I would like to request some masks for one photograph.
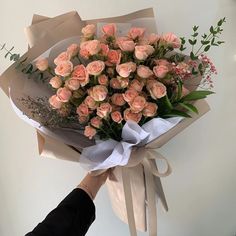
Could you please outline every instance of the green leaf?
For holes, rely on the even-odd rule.
[[[210,41],[201,40],[202,45],[206,45],[210,43]]]
[[[211,91],[194,91],[185,96],[180,100],[181,102],[188,101],[198,100],[201,99],[206,98],[206,96],[213,94],[215,93]]]
[[[182,83],[179,79],[177,86],[178,90],[177,97],[177,101],[180,100],[182,93]]]
[[[197,109],[194,105],[187,103],[180,103],[178,104],[187,110],[194,113],[198,114],[198,110]]]
[[[200,26],[194,26],[193,29],[195,31],[197,31],[199,27]]]
[[[211,46],[212,45],[209,45],[205,47],[204,50],[205,52],[209,51],[209,50]]]
[[[173,106],[169,99],[167,95],[164,97],[164,100],[166,107],[170,110],[174,109],[173,108]]]
[[[210,31],[212,34],[216,34],[215,33],[213,26],[210,27]]]
[[[192,51],[190,54],[190,58],[193,60],[197,60],[199,58],[196,56],[195,55]]]
[[[182,111],[176,110],[175,109],[173,110],[169,113],[165,114],[164,117],[177,117],[178,116],[187,118],[191,118],[191,116],[187,113]]]

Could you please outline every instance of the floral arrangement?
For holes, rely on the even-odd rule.
[[[221,25],[226,21],[223,17],[215,27],[211,26],[209,34],[202,35],[200,40],[197,26],[193,26],[193,32],[190,39],[180,38],[171,32],[162,35],[152,34],[146,34],[145,28],[130,28],[128,35],[118,37],[115,23],[102,26],[102,37],[96,37],[96,25],[87,25],[82,30],[82,36],[80,44],[73,44],[54,59],[54,66],[50,66],[47,58],[39,58],[35,64],[24,64],[25,60],[19,61],[18,66],[21,71],[42,81],[49,83],[55,94],[49,98],[50,109],[60,117],[78,122],[83,128],[85,136],[91,139],[97,136],[103,140],[111,138],[120,142],[123,127],[128,120],[132,120],[141,126],[155,117],[166,118],[176,116],[191,117],[188,112],[198,112],[193,102],[213,93],[209,90],[213,87],[212,75],[216,74],[216,68],[206,54],[211,47],[220,45],[224,42],[217,39],[223,30]],[[198,76],[202,77],[199,86],[202,90],[190,91],[184,86],[189,82],[193,82]],[[10,55],[11,60],[18,61],[20,56],[12,53],[13,48],[7,51],[6,57]],[[187,41],[192,49],[189,55],[184,55]],[[194,48],[200,43],[199,49]],[[1,49],[6,49],[4,44]]]

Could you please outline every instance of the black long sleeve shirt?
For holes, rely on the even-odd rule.
[[[38,224],[33,231],[24,236],[84,236],[95,219],[95,206],[93,202],[86,192],[81,189],[77,188],[72,191],[55,209],[48,214],[44,221]]]

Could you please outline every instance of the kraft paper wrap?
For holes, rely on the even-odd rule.
[[[154,18],[153,9],[145,9],[128,15],[117,17],[83,21],[80,17],[77,12],[71,12],[52,18],[50,18],[38,15],[34,15],[32,25],[26,28],[25,31],[30,48],[28,52],[23,57],[27,56],[29,63],[58,42],[64,39],[79,35],[83,26],[89,23],[106,22],[123,23],[140,19],[140,26],[142,23],[141,18]],[[116,167],[113,172],[114,178],[107,181],[107,185],[113,209],[119,218],[126,223],[130,223],[130,227],[131,235],[136,235],[132,228],[132,225],[142,232],[147,230],[147,214],[146,209],[147,187],[145,183],[144,170],[146,166],[141,163],[134,167]],[[37,131],[38,146],[40,155],[44,157],[74,161],[79,163],[80,154],[71,147],[67,146],[62,142],[47,136],[41,132]],[[152,149],[158,149],[168,142],[172,138],[194,122],[210,110],[208,105],[205,100],[199,100],[194,105],[199,109],[199,115],[193,114],[191,119],[188,118],[181,121],[180,123],[157,139],[148,144],[146,147]],[[19,73],[17,73],[12,65],[0,76],[0,86],[7,96],[9,96],[9,86],[12,78],[17,77],[19,82],[20,79]],[[168,210],[168,208],[159,176],[154,178],[154,190],[166,210]],[[125,197],[124,188],[127,188],[127,183],[123,184],[123,178],[127,179],[131,188],[125,191],[130,192],[132,206],[127,206]],[[127,215],[130,215],[130,211],[134,211],[134,216],[129,216],[129,221],[135,222],[128,222]],[[150,28],[153,29],[155,25],[150,21]],[[192,91],[197,88],[190,87]],[[154,166],[156,166],[155,161],[152,160]],[[151,236],[157,233],[150,233]],[[134,150],[132,155],[136,155]],[[151,222],[155,224],[156,222]]]

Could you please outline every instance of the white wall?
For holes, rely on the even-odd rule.
[[[173,31],[181,35],[189,35],[192,25],[199,24],[203,31],[220,17],[227,16],[224,37],[227,43],[220,48],[210,53],[220,73],[215,80],[215,87],[216,95],[209,97],[209,102],[213,110],[168,143],[161,151],[169,160],[174,170],[173,174],[163,181],[170,208],[169,214],[159,211],[159,236],[233,236],[236,231],[236,156],[235,152],[236,126],[235,118],[236,114],[236,80],[235,76],[236,58],[236,0],[178,0],[172,1],[158,0],[98,0],[62,0],[40,1],[24,0],[20,1],[6,0],[1,0],[0,9],[0,24],[1,32],[0,41],[16,46],[19,52],[23,53],[27,47],[23,32],[23,28],[30,23],[32,14],[36,13],[45,15],[54,16],[74,9],[78,10],[83,18],[106,17],[129,12],[150,6],[154,6],[157,14],[157,21],[160,32]],[[30,230],[45,217],[47,213],[57,205],[62,198],[77,185],[85,173],[78,164],[67,162],[40,158],[38,155],[35,131],[16,116],[12,110],[6,96],[0,90],[0,216],[0,236],[20,236]],[[106,190],[102,189],[96,201],[97,211],[97,219],[89,231],[88,236],[111,235],[115,236],[128,235],[128,227],[119,221],[112,212]],[[2,57],[0,65],[0,73],[10,64]]]

